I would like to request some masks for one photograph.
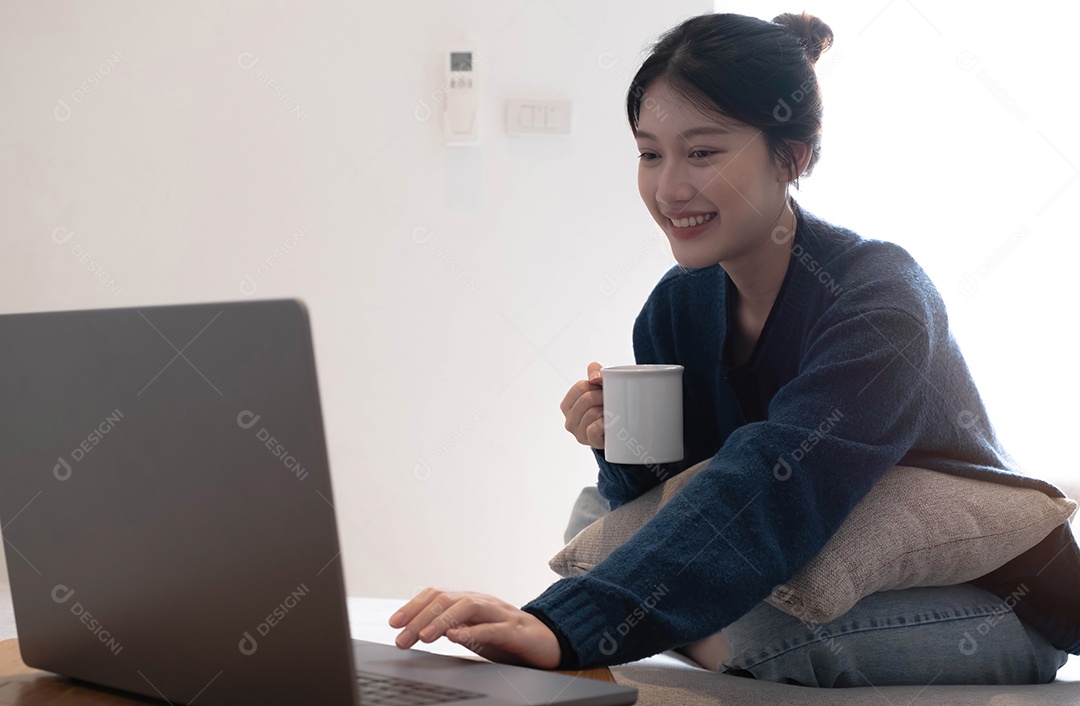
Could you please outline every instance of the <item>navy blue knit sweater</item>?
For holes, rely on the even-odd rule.
[[[680,364],[684,367],[684,460],[667,464],[611,464],[594,448],[599,468],[599,491],[614,509],[685,469],[711,457],[710,463],[681,492],[689,502],[669,502],[634,536],[584,576],[559,580],[522,608],[544,621],[561,641],[563,670],[626,663],[701,639],[732,623],[793,577],[823,546],[886,470],[900,464],[1042,490],[1054,498],[1063,496],[1053,485],[1020,474],[999,444],[968,368],[949,329],[943,300],[928,276],[901,246],[863,238],[806,213],[793,202],[798,222],[786,277],[750,359],[735,367],[725,337],[733,315],[727,304],[734,286],[720,265],[697,269],[674,267],[660,279],[634,323],[633,340],[636,362]],[[1058,648],[1080,655],[1080,551],[1068,525],[1062,525],[1040,544],[974,584],[1004,598],[1025,583],[1029,593],[1013,610]]]

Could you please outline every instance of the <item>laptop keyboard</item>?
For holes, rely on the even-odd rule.
[[[484,694],[443,687],[428,683],[419,682],[358,670],[357,675],[360,692],[360,702],[362,706],[420,706],[428,704],[440,704],[471,699],[484,698]]]

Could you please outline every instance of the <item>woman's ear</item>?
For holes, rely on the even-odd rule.
[[[794,158],[794,163],[783,165],[780,171],[780,180],[789,183],[797,180],[807,167],[811,156],[811,147],[807,143],[796,141],[788,141],[788,145]]]

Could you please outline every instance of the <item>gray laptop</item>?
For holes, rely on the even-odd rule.
[[[301,301],[280,300],[0,315],[0,513],[21,654],[28,665],[76,679],[179,704],[599,704],[634,704],[637,690],[585,678],[350,640],[342,567],[308,316]],[[394,473],[394,469],[349,468],[350,473]]]

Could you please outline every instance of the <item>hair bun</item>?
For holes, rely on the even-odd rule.
[[[785,13],[777,16],[771,21],[789,29],[802,43],[811,63],[815,64],[821,55],[832,45],[834,36],[830,27],[820,19],[805,12],[799,14]]]

